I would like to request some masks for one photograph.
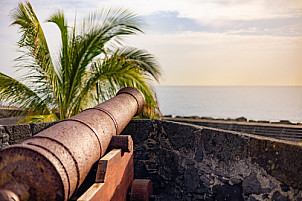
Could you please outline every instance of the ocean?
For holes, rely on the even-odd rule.
[[[160,109],[163,115],[182,116],[194,116],[220,118],[226,119],[230,118],[234,119],[240,117],[244,117],[250,120],[264,120],[271,121],[288,120],[295,123],[302,122],[302,87],[298,86],[291,87],[248,87],[244,86],[233,87],[225,86],[221,87],[207,86],[155,86]]]

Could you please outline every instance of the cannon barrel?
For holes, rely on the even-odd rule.
[[[131,87],[127,87],[120,90],[115,97],[93,108],[90,108],[68,119],[64,120],[28,139],[19,144],[13,145],[5,149],[0,152],[0,200],[57,200],[68,200],[83,182],[94,163],[105,153],[108,146],[113,135],[118,135],[135,115],[138,115],[143,109],[145,102],[144,96],[138,89]]]

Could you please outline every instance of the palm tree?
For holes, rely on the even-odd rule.
[[[27,74],[18,80],[4,74],[0,72],[0,100],[23,109],[24,113],[28,115],[25,119],[26,122],[54,121],[64,119],[74,115],[87,108],[100,103],[112,97],[121,88],[127,86],[136,87],[142,91],[145,96],[147,106],[144,111],[142,117],[149,117],[153,118],[160,114],[155,93],[150,84],[151,79],[158,81],[160,74],[160,68],[154,57],[144,50],[123,46],[122,40],[124,36],[137,34],[142,32],[139,26],[140,18],[127,10],[120,9],[116,10],[110,9],[91,14],[88,18],[84,19],[80,30],[75,22],[73,27],[68,26],[63,12],[59,11],[52,15],[47,21],[56,24],[61,34],[61,48],[57,57],[51,55],[40,23],[30,3],[26,2],[25,4],[21,3],[12,11],[13,25],[18,25],[22,37],[17,44],[22,55],[16,59],[17,63],[17,69],[27,69]]]

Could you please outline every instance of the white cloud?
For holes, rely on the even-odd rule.
[[[154,1],[141,0],[137,1],[133,0],[125,0],[121,1],[117,0],[112,0],[108,1],[96,1],[96,5],[100,7],[111,5],[121,5],[132,9],[145,15],[160,11],[177,11],[180,15],[180,17],[184,17],[194,19],[203,23],[215,23],[218,25],[224,21],[229,20],[245,20],[268,19],[288,17],[297,17],[302,16],[302,4],[300,0],[248,0],[205,0],[201,1],[195,0],[152,0]]]
[[[217,0],[163,0],[155,0],[151,1],[145,0],[107,0],[103,1],[95,0],[68,0],[64,1],[56,0],[32,0],[31,2],[36,12],[41,19],[46,19],[55,9],[63,9],[69,18],[74,18],[76,11],[77,13],[78,19],[86,15],[91,11],[100,8],[115,6],[129,8],[142,15],[147,15],[161,11],[175,11],[179,13],[179,17],[183,17],[193,19],[201,23],[215,25],[217,26],[224,25],[230,21],[237,20],[248,20],[271,19],[281,18],[302,17],[302,0]],[[0,2],[2,3],[0,10],[2,15],[8,14],[8,10],[10,10],[16,6],[18,1],[16,0],[5,0]]]

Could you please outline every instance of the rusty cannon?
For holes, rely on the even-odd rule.
[[[131,136],[118,136],[132,118],[142,112],[145,104],[145,100],[143,95],[138,89],[131,87],[127,87],[120,90],[115,97],[93,108],[89,108],[78,114],[68,119],[59,122],[49,128],[42,131],[36,135],[18,144],[13,145],[5,149],[0,152],[0,201],[13,200],[17,201],[30,200],[45,200],[49,201],[70,200],[147,200],[152,197],[152,184],[150,180],[133,180],[133,144]],[[87,176],[93,174],[93,183]],[[80,189],[87,184],[83,192],[79,193]]]

